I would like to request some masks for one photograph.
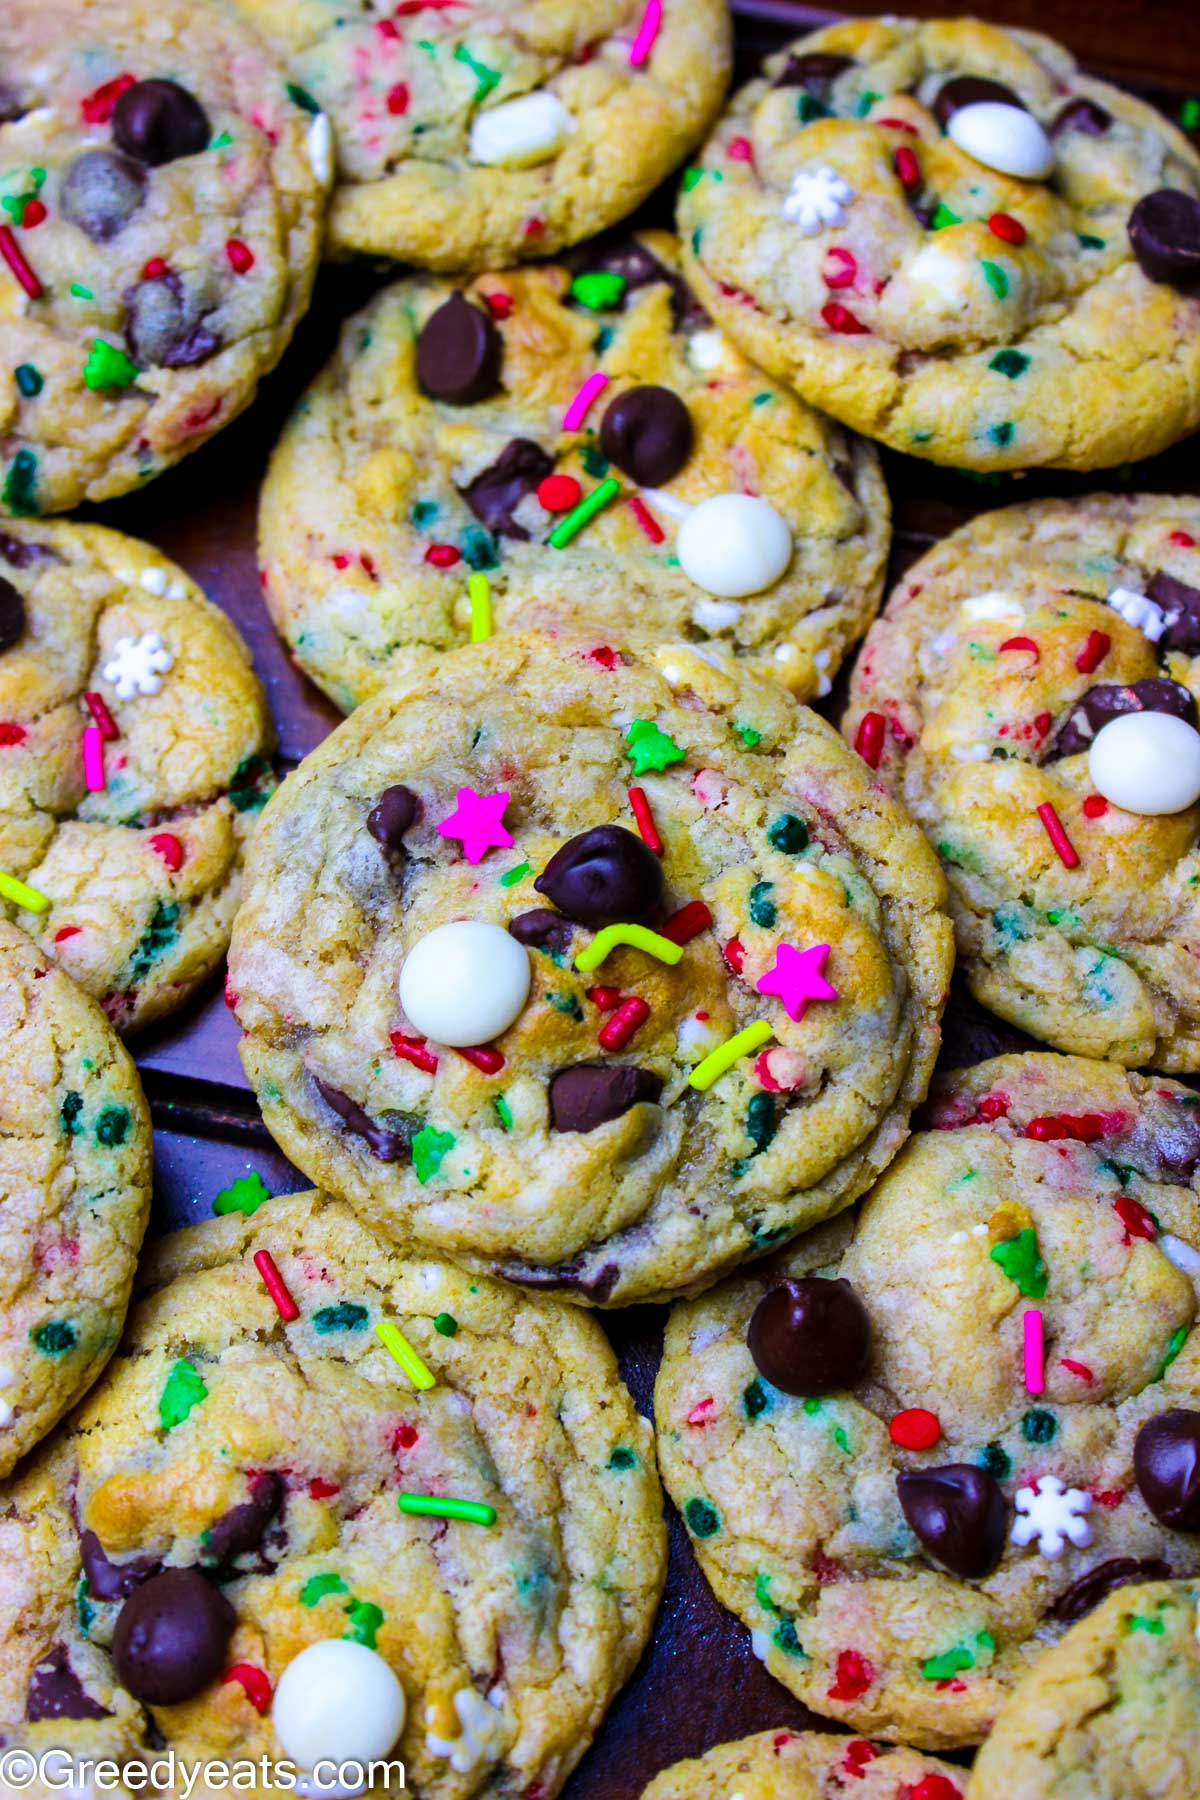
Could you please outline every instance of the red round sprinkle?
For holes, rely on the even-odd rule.
[[[1081,673],[1092,673],[1108,654],[1112,641],[1108,633],[1093,629],[1075,659],[1075,668]]]
[[[18,723],[12,722],[0,722],[0,747],[9,747],[17,745],[24,741],[27,735],[26,729]]]
[[[238,239],[229,239],[225,246],[227,260],[235,273],[242,274],[247,273],[254,265],[255,259],[253,253],[243,241]]]
[[[1005,242],[1014,245],[1021,245],[1026,241],[1027,233],[1021,222],[1010,215],[1002,212],[995,212],[988,218],[988,226],[993,235]]]
[[[1036,643],[1030,636],[1014,636],[1001,643],[998,650],[1002,653],[1012,651],[1020,651],[1032,653],[1035,662],[1040,661],[1040,651]]]
[[[378,35],[386,41],[399,41],[400,35],[398,28],[392,20],[384,18],[376,21],[375,28]]]
[[[598,645],[586,653],[586,659],[600,667],[610,671],[615,669],[620,663],[620,653],[611,647],[604,645]]]
[[[419,1440],[419,1432],[410,1424],[406,1422],[399,1425],[393,1435],[392,1444],[393,1451],[412,1448]]]
[[[27,230],[33,229],[47,217],[47,210],[41,199],[31,198],[25,204],[20,222],[22,227]]]
[[[544,231],[544,221],[536,217],[526,222],[523,228],[523,236],[527,238],[538,236]]]
[[[863,717],[855,735],[855,749],[867,766],[874,770],[878,769],[883,749],[886,722],[881,712],[869,711]]]
[[[914,1786],[906,1790],[905,1800],[961,1800],[962,1791],[952,1780],[940,1774],[928,1774]]]
[[[54,940],[56,944],[64,942],[76,935],[80,934],[82,928],[72,925],[65,925],[58,930],[55,934]]]
[[[825,285],[833,290],[852,286],[856,279],[858,271],[856,260],[850,251],[840,246],[833,246],[826,252],[826,264],[822,272]],[[828,267],[832,263],[834,268]]]
[[[1007,1114],[1009,1102],[1001,1095],[994,1094],[985,1096],[980,1101],[977,1108],[976,1117],[982,1121],[991,1122]]]
[[[291,1322],[299,1317],[299,1309],[287,1288],[270,1252],[262,1249],[254,1254],[253,1261],[271,1298],[284,1322]]]
[[[607,1051],[617,1051],[625,1047],[650,1016],[650,1008],[644,1000],[637,996],[632,996],[616,1008],[597,1033],[599,1045]]]
[[[1101,795],[1088,795],[1082,803],[1082,810],[1086,818],[1093,819],[1104,816],[1108,809],[1108,803]]]
[[[144,264],[142,271],[143,278],[150,280],[162,278],[169,273],[169,265],[166,260],[160,257],[153,257]]]
[[[177,872],[182,866],[185,858],[183,845],[174,834],[164,832],[153,835],[149,840],[150,846],[163,860],[170,872]]]
[[[271,1704],[272,1690],[269,1678],[261,1668],[247,1663],[239,1663],[230,1667],[223,1677],[224,1683],[237,1682],[242,1686],[249,1701],[259,1714],[264,1714]]]
[[[484,1074],[491,1075],[499,1073],[505,1067],[505,1057],[492,1046],[482,1045],[469,1047],[456,1047],[456,1053]]]
[[[1168,541],[1180,547],[1194,547],[1196,542],[1195,537],[1183,530],[1173,530],[1169,535]]]
[[[319,1476],[311,1479],[308,1488],[309,1495],[312,1499],[317,1500],[331,1497],[340,1491],[340,1484]]]
[[[849,309],[837,302],[830,301],[821,309],[821,316],[825,324],[836,333],[844,335],[868,335],[871,329],[862,323]]]
[[[1109,1509],[1113,1509],[1121,1504],[1126,1496],[1127,1490],[1120,1488],[1109,1490],[1093,1491],[1093,1496],[1097,1504]]]
[[[406,113],[409,106],[410,96],[407,84],[403,82],[398,82],[389,89],[386,98],[386,105],[388,113],[393,116],[400,116]]]
[[[712,924],[713,917],[707,905],[700,899],[688,902],[671,915],[661,927],[660,934],[679,946],[689,942]]]
[[[620,1004],[621,998],[620,989],[612,987],[599,985],[585,991],[587,998],[601,1011],[611,1011]]]
[[[929,1449],[937,1442],[941,1434],[940,1423],[934,1412],[921,1408],[911,1408],[896,1414],[889,1423],[889,1433],[892,1441],[902,1448],[917,1451]]]
[[[546,510],[552,512],[567,512],[578,503],[582,494],[581,484],[573,476],[555,474],[543,479],[537,489],[537,499]]]
[[[735,937],[726,942],[722,949],[723,958],[731,971],[735,974],[741,975],[744,966],[745,948],[739,939]]]
[[[838,1653],[835,1680],[827,1691],[827,1697],[840,1702],[851,1702],[861,1697],[874,1683],[876,1672],[872,1663],[860,1653],[851,1648]]]
[[[437,1055],[427,1049],[425,1039],[418,1036],[410,1036],[397,1031],[390,1034],[390,1039],[394,1053],[399,1058],[428,1073],[436,1072],[438,1065]]]
[[[494,290],[485,294],[484,298],[489,310],[493,317],[499,320],[504,320],[511,315],[515,303],[512,295],[503,290]]]
[[[116,101],[122,93],[135,84],[136,78],[132,73],[125,72],[98,87],[81,101],[81,111],[84,121],[91,124],[102,124],[110,121]]]
[[[1114,1203],[1114,1210],[1120,1219],[1125,1229],[1124,1241],[1128,1243],[1137,1238],[1153,1241],[1157,1235],[1157,1229],[1153,1217],[1146,1208],[1130,1196],[1120,1196]]]
[[[919,163],[915,153],[906,146],[902,146],[895,151],[893,161],[896,173],[902,185],[907,189],[913,189],[920,185],[922,177]]]
[[[444,568],[454,566],[461,558],[461,553],[454,545],[440,543],[431,545],[426,551],[424,560],[435,567]]]
[[[858,1779],[863,1779],[863,1769],[879,1756],[880,1752],[868,1740],[854,1740],[847,1747],[843,1768]]]
[[[333,553],[330,559],[337,570],[343,570],[350,565],[350,557],[343,553]]]
[[[727,147],[727,155],[732,160],[744,162],[749,164],[753,163],[753,148],[749,140],[740,136],[732,139]]]

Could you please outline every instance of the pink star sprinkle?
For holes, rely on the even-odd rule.
[[[838,991],[825,980],[822,973],[831,950],[828,944],[814,946],[802,952],[785,943],[777,945],[774,965],[756,983],[759,992],[780,998],[788,1015],[797,1022],[803,1021],[809,1001],[837,1001]]]
[[[464,857],[472,864],[477,864],[490,847],[512,847],[514,839],[500,822],[510,798],[508,790],[482,796],[469,786],[457,789],[457,806],[455,811],[437,824],[439,836],[461,839]]]

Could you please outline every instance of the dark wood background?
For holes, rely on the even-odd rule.
[[[149,540],[183,565],[235,620],[252,647],[276,719],[281,763],[291,765],[319,742],[338,720],[333,707],[295,671],[275,636],[260,599],[255,550],[256,495],[268,454],[291,407],[332,350],[341,320],[389,277],[387,269],[352,266],[323,270],[311,312],[252,409],[200,452],[135,496],[94,511],[95,519]],[[731,1737],[776,1725],[820,1725],[751,1656],[747,1632],[712,1600],[673,1513],[667,1592],[650,1647],[566,1791],[571,1800],[633,1800],[656,1770]],[[256,1168],[274,1193],[309,1185],[268,1138],[237,1058],[237,1026],[223,1005],[219,984],[186,1014],[143,1036],[135,1047],[156,1123],[154,1227],[161,1232],[209,1216],[213,1197],[237,1175]],[[979,9],[996,22],[1032,27],[1057,36],[1090,68],[1134,87],[1178,120],[1182,101],[1200,87],[1200,4],[1186,0],[987,0]],[[1053,476],[970,479],[891,454],[886,459],[896,512],[895,572],[974,512],[1013,500],[1098,487],[1196,491],[1200,472],[1194,438],[1156,461],[1091,479]],[[735,0],[740,80],[764,53],[836,14],[784,0]],[[648,1414],[661,1340],[661,1313],[650,1307],[603,1317],[636,1402]],[[947,1017],[943,1063],[955,1066],[1028,1042],[956,993]],[[647,220],[669,223],[671,196],[667,190],[646,208]],[[862,2],[842,9],[869,14],[877,8]],[[910,11],[938,14],[937,4],[916,4]]]

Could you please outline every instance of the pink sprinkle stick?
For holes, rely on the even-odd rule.
[[[638,67],[644,64],[648,58],[661,26],[662,18],[662,0],[648,0],[632,45],[630,49],[628,61],[631,67]]]
[[[82,745],[86,788],[91,792],[103,791],[106,786],[103,751],[103,735],[98,726],[84,727],[82,735]]]
[[[565,431],[575,431],[579,429],[592,402],[607,385],[609,378],[604,372],[597,370],[585,381],[572,400],[563,416],[561,428]]]
[[[1025,1384],[1028,1392],[1033,1395],[1040,1395],[1044,1390],[1044,1350],[1043,1315],[1040,1309],[1027,1309],[1023,1315]]]

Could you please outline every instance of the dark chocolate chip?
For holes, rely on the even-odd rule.
[[[841,74],[855,65],[855,59],[844,54],[812,52],[803,55],[791,54],[773,84],[776,89],[801,87],[822,105],[828,105],[833,84]]]
[[[126,1598],[143,1582],[160,1572],[162,1565],[160,1559],[149,1557],[135,1557],[118,1564],[111,1562],[105,1553],[95,1532],[86,1529],[80,1537],[80,1557],[90,1597],[103,1603]]]
[[[180,279],[172,274],[139,282],[125,291],[124,335],[131,354],[140,366],[174,368],[194,366],[206,361],[221,348],[222,338],[204,323],[203,308],[197,297],[187,295]]]
[[[868,1360],[871,1337],[870,1320],[864,1307],[848,1280],[810,1277],[782,1281],[767,1292],[757,1305],[748,1327],[747,1340],[756,1367],[771,1385],[792,1395],[819,1396],[851,1387],[863,1373]]]
[[[1200,590],[1160,570],[1146,584],[1145,593],[1163,609],[1166,625],[1159,646],[1164,650],[1176,650],[1189,655],[1200,654]]]
[[[570,943],[573,934],[571,925],[564,917],[546,908],[535,908],[516,916],[509,922],[508,931],[520,943],[552,954],[564,951]]]
[[[600,442],[603,454],[641,486],[656,488],[671,480],[685,466],[693,445],[693,423],[687,406],[673,390],[650,383],[624,391],[607,407],[601,423]]]
[[[280,1475],[272,1471],[261,1471],[251,1479],[251,1498],[218,1518],[209,1530],[202,1561],[220,1569],[228,1567],[237,1558],[259,1549],[268,1526],[280,1511],[285,1497],[285,1484]]]
[[[318,1089],[325,1101],[343,1121],[349,1131],[362,1138],[373,1155],[380,1161],[389,1162],[405,1161],[410,1157],[412,1139],[417,1128],[412,1121],[405,1121],[399,1129],[379,1124],[344,1093],[318,1078],[314,1078]]]
[[[1103,107],[1089,99],[1078,97],[1068,102],[1056,116],[1049,128],[1049,135],[1052,139],[1065,132],[1073,131],[1092,137],[1105,135],[1113,124],[1112,115]]]
[[[556,1073],[549,1084],[549,1104],[552,1129],[559,1132],[586,1133],[625,1114],[636,1104],[657,1102],[663,1086],[662,1079],[651,1071],[637,1067],[609,1065],[577,1065]]]
[[[111,1652],[115,1672],[122,1685],[136,1698],[153,1705],[174,1705],[196,1695],[222,1670],[226,1647],[237,1621],[233,1606],[204,1575],[194,1568],[168,1568],[135,1589],[122,1608],[114,1631]]]
[[[21,539],[5,532],[0,532],[0,557],[12,567],[24,569],[45,561],[61,561],[59,554],[48,546],[31,539]]]
[[[391,858],[402,856],[405,851],[403,837],[420,815],[422,805],[417,795],[404,784],[396,784],[386,789],[368,816],[366,828]]]
[[[601,242],[590,249],[580,271],[620,274],[626,285],[621,303],[622,309],[631,294],[647,286],[662,284],[670,288],[673,325],[675,329],[701,330],[712,322],[683,275],[671,269],[636,237],[618,236]]]
[[[0,653],[12,648],[21,639],[26,627],[26,611],[23,597],[17,588],[4,577],[0,577]]]
[[[493,534],[528,541],[530,533],[512,517],[515,508],[554,470],[553,461],[537,443],[528,438],[511,439],[494,463],[477,475],[461,492],[472,512]]]
[[[619,825],[593,827],[562,844],[533,885],[566,917],[594,927],[620,922],[639,922],[648,919],[662,904],[664,886],[660,861],[639,837]]]
[[[1075,706],[1055,738],[1048,760],[1061,756],[1073,756],[1087,751],[1097,732],[1111,720],[1131,712],[1152,711],[1170,714],[1195,725],[1198,717],[1196,702],[1188,689],[1166,677],[1148,677],[1129,685],[1101,684],[1089,690]]]
[[[985,77],[965,75],[951,78],[940,87],[933,101],[932,110],[944,130],[954,113],[970,105],[982,103],[1000,103],[1028,110],[1018,95],[1005,85]]]
[[[1134,206],[1128,222],[1128,235],[1137,262],[1150,280],[1189,290],[1200,281],[1200,200],[1179,190],[1162,189],[1141,198]]]
[[[967,1464],[949,1464],[941,1467],[901,1473],[896,1478],[898,1496],[906,1520],[932,1558],[948,1570],[966,1580],[982,1580],[997,1567],[1003,1554],[1007,1535],[1007,1511],[1003,1493],[994,1478],[983,1469]]]
[[[499,387],[502,350],[502,339],[488,313],[467,301],[461,291],[457,290],[431,315],[420,332],[417,343],[416,363],[418,382],[423,392],[434,398],[457,406],[473,404],[492,396]]]
[[[25,1715],[28,1722],[50,1719],[100,1719],[112,1716],[110,1712],[86,1693],[80,1679],[71,1666],[65,1644],[54,1645],[34,1669],[27,1688]]]
[[[1141,1427],[1134,1444],[1134,1469],[1137,1486],[1150,1512],[1163,1524],[1176,1531],[1200,1532],[1200,1412],[1176,1407],[1156,1416]]]
[[[112,136],[118,147],[140,162],[154,166],[199,153],[207,148],[212,133],[204,108],[186,88],[169,79],[154,78],[134,83],[120,95],[112,112]]]
[[[605,1304],[610,1298],[620,1276],[620,1266],[614,1262],[604,1263],[596,1274],[584,1275],[582,1258],[571,1262],[555,1265],[550,1268],[538,1268],[523,1264],[506,1268],[503,1272],[509,1279],[526,1287],[548,1290],[568,1289],[584,1294],[599,1304]]]
[[[82,154],[69,165],[61,182],[59,193],[59,206],[63,216],[95,242],[104,243],[118,235],[144,202],[146,177],[138,163],[108,150],[96,149]]]
[[[1159,1558],[1116,1557],[1101,1563],[1078,1579],[1060,1595],[1051,1608],[1049,1616],[1064,1624],[1073,1623],[1094,1609],[1107,1595],[1123,1585],[1169,1579],[1172,1573],[1168,1564]]]

